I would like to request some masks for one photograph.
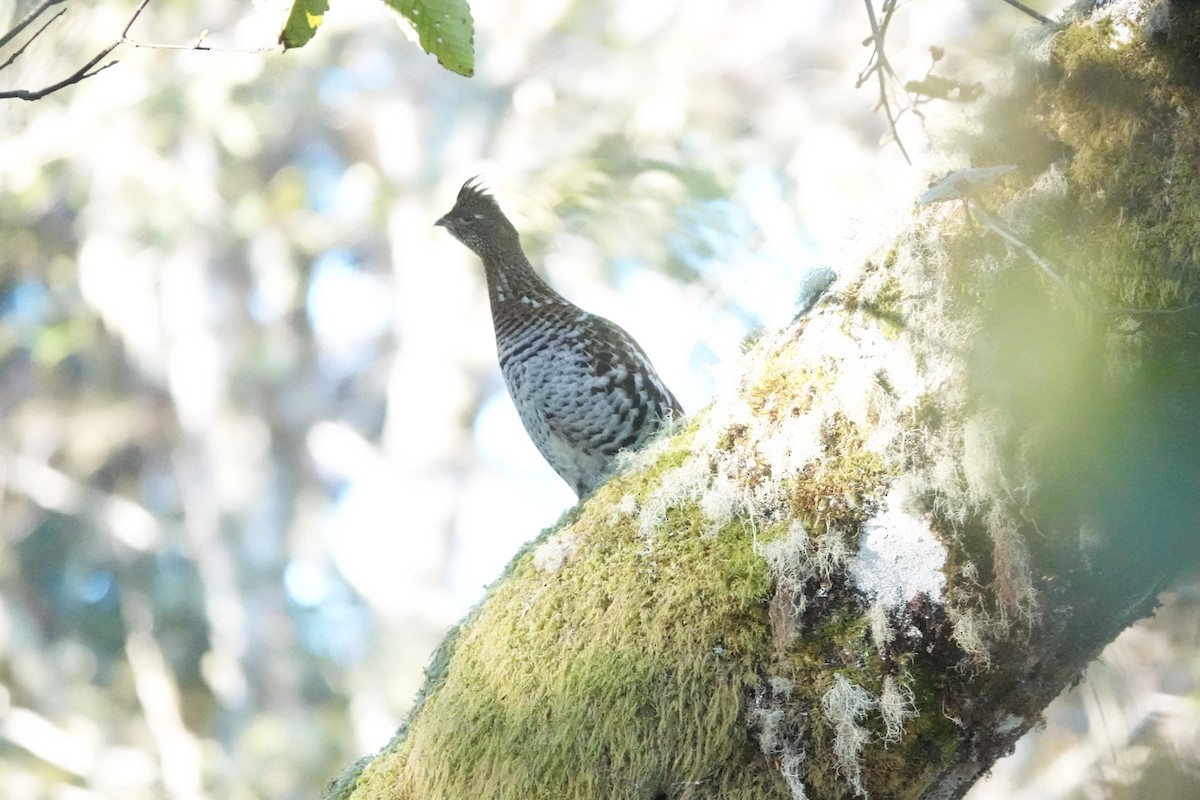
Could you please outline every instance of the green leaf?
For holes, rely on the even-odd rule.
[[[279,37],[279,42],[285,50],[300,47],[308,42],[322,23],[324,14],[329,8],[329,0],[293,0],[291,10]]]
[[[428,53],[434,55],[442,66],[456,73],[469,77],[474,73],[473,22],[466,0],[383,0],[392,8],[401,14],[410,23],[417,33],[421,47]]]

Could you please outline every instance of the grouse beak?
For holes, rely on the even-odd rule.
[[[435,228],[436,227],[440,226],[451,230],[451,225],[449,221],[445,215],[437,220],[434,224]]]

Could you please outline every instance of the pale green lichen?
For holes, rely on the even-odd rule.
[[[863,749],[871,739],[871,734],[861,723],[868,714],[877,708],[879,702],[868,691],[838,674],[829,690],[821,698],[821,706],[825,716],[834,729],[835,735],[832,750],[839,770],[851,787],[856,795],[866,796],[862,780],[862,767],[860,756]]]
[[[908,685],[889,675],[884,678],[883,690],[878,699],[879,710],[884,726],[883,742],[888,743],[895,743],[900,741],[903,735],[906,721],[916,716],[915,695]]]

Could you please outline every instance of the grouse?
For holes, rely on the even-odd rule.
[[[613,322],[583,310],[566,300],[535,273],[521,246],[517,230],[504,215],[495,199],[472,178],[461,188],[454,207],[436,222],[482,259],[486,275],[500,367],[522,423],[542,456],[580,498],[592,491],[613,472],[618,451],[637,449],[670,419],[684,415],[681,406],[657,374],[647,355],[631,336]]]

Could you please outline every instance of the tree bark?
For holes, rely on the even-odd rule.
[[[629,467],[523,550],[436,653],[415,709],[393,741],[331,785],[330,798],[958,798],[1039,719],[1041,712],[1123,628],[1152,611],[1157,593],[1181,570],[1200,561],[1200,306],[1200,173],[1200,11],[1193,2],[1113,3],[1026,47],[1010,86],[981,110],[978,126],[957,136],[963,164],[1013,169],[962,171],[930,193],[953,201],[927,204],[875,255],[847,265],[813,312],[757,344],[711,406],[631,460]]]

